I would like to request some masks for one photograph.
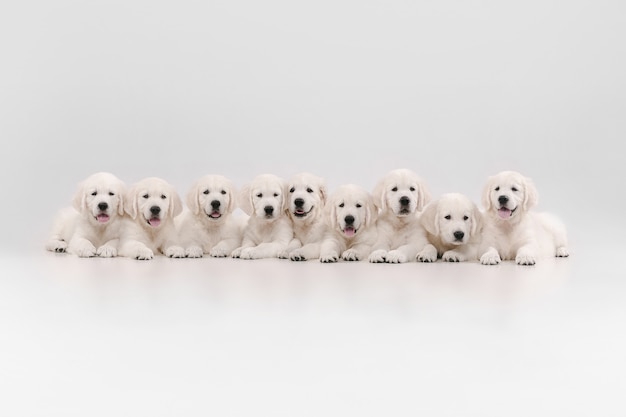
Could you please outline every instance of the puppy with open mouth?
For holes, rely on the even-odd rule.
[[[292,177],[288,183],[287,188],[289,206],[287,212],[291,220],[294,232],[294,236],[285,251],[279,254],[279,258],[295,261],[302,261],[319,258],[322,239],[326,232],[327,226],[323,216],[323,210],[325,205],[327,192],[324,179],[309,173],[300,173]]]
[[[355,185],[350,184],[339,187],[330,197],[325,210],[325,217],[328,224],[328,230],[321,246],[320,253],[320,261],[324,263],[331,263],[336,262],[340,259],[347,261],[357,261],[367,258],[377,238],[376,224],[377,210],[372,197],[367,190]]]
[[[55,222],[52,235],[46,245],[46,249],[56,252],[69,252],[81,257],[110,257],[117,256],[119,239],[121,235],[122,219],[124,212],[124,199],[125,187],[124,183],[111,173],[101,172],[92,175],[80,183],[77,191],[74,197],[72,206],[65,209],[61,212]]]
[[[153,258],[156,253],[161,253],[169,257],[185,257],[185,250],[179,246],[174,223],[174,218],[182,212],[182,202],[174,187],[162,179],[154,177],[150,177],[142,180],[132,186],[127,195],[127,203],[125,207],[128,217],[125,221],[123,232],[120,244],[120,255],[140,260],[148,260]]]
[[[272,174],[263,174],[255,177],[251,183],[242,187],[239,196],[239,207],[250,216],[244,229],[242,244],[232,252],[231,256],[235,258],[248,259],[275,258],[285,251],[293,236],[293,230],[291,222],[286,213],[285,180]]]
[[[534,265],[538,259],[551,256],[564,257],[569,256],[565,227],[559,219],[546,213],[537,213],[531,210],[537,203],[537,191],[532,180],[515,171],[503,171],[489,178],[483,190],[482,200],[485,211],[485,226],[480,260],[482,264],[491,265],[497,264],[504,260],[513,260],[520,265]]]
[[[236,217],[232,214],[236,207],[235,188],[231,181],[220,175],[206,175],[196,181],[188,193],[186,200],[188,209],[175,219],[175,222],[180,244],[185,250],[185,256],[191,258],[198,258],[208,254],[213,257],[226,257],[231,255],[232,251],[241,245],[243,229],[246,219],[242,217]]]

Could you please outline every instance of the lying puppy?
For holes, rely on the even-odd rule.
[[[364,189],[355,185],[345,185],[340,187],[332,194],[325,208],[325,215],[329,228],[321,246],[320,261],[326,263],[337,262],[340,258],[346,261],[358,261],[367,257],[377,238],[376,226],[377,210],[370,194]]]
[[[185,257],[185,250],[177,244],[177,237],[173,219],[182,212],[182,202],[174,188],[167,181],[153,177],[141,180],[130,189],[127,195],[127,202],[125,209],[130,218],[126,218],[120,244],[120,255],[140,260],[148,260],[153,258],[154,254],[160,252],[169,257]]]
[[[489,178],[484,188],[482,200],[485,210],[485,217],[486,223],[483,235],[483,241],[480,260],[482,264],[497,264],[504,260],[514,259],[518,265],[534,265],[539,258],[551,256],[564,257],[569,256],[565,228],[559,219],[544,213],[531,212],[531,208],[537,204],[537,191],[532,181],[517,172],[511,171],[505,171]]]
[[[326,200],[327,192],[324,179],[307,173],[301,173],[292,177],[288,184],[289,206],[287,212],[293,225],[294,236],[287,248],[279,257],[284,259],[288,258],[294,261],[302,261],[319,258],[320,254],[321,243],[327,228],[323,215],[323,210]]]
[[[188,210],[184,210],[182,214],[174,219],[180,245],[185,249],[185,257],[198,258],[208,254],[213,257],[229,257],[233,250],[241,245],[243,229],[244,224],[241,218],[236,218],[232,214],[236,206],[234,185],[225,177],[218,175],[207,175],[197,180],[188,193],[186,198]]]
[[[427,250],[446,261],[451,262],[459,262],[478,259],[478,253],[483,223],[482,214],[474,203],[464,195],[456,193],[443,194],[439,199],[428,204],[423,211],[420,217],[421,223],[427,232],[427,238],[430,243]]]
[[[369,257],[369,262],[378,263],[386,262],[391,263],[402,263],[415,260],[418,253],[424,249],[428,243],[425,231],[419,224],[418,213],[430,199],[430,194],[424,182],[412,171],[405,169],[397,169],[384,176],[375,187],[373,193],[374,202],[380,210],[377,221],[378,238]]]
[[[125,184],[111,173],[100,172],[92,175],[80,183],[77,191],[73,200],[73,206],[62,211],[56,220],[50,239],[46,245],[46,249],[55,252],[67,252],[75,254],[80,257],[91,257],[95,256],[108,257],[116,256],[121,231],[122,217],[124,213],[124,200]]]
[[[251,184],[245,185],[240,192],[239,207],[250,216],[245,227],[241,246],[233,251],[231,256],[235,258],[248,259],[274,258],[285,251],[293,236],[292,224],[285,212],[286,199],[284,194],[285,184],[284,180],[272,174],[264,174],[256,177]]]

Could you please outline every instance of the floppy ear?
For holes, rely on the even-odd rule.
[[[241,189],[238,194],[238,204],[239,208],[247,214],[252,216],[253,210],[253,206],[251,196],[251,185],[246,183]]]
[[[378,209],[376,205],[375,204],[374,199],[370,196],[368,196],[368,199],[366,205],[366,211],[365,226],[368,227],[376,222],[378,215]]]
[[[381,210],[385,210],[387,208],[386,199],[386,181],[382,180],[377,183],[377,184],[372,192],[372,196],[374,204]]]
[[[189,191],[186,196],[186,202],[187,206],[191,212],[196,216],[200,211],[199,199],[199,195],[200,181],[197,181],[192,187]]]
[[[418,181],[417,185],[418,195],[416,210],[421,212],[427,204],[431,201],[431,196],[430,192],[426,186],[422,181]]]
[[[118,215],[122,216],[123,215],[125,211],[124,206],[125,208],[125,192],[123,189],[119,189],[121,190],[117,193],[119,199],[118,208]]]
[[[470,232],[472,236],[476,236],[482,232],[484,222],[483,221],[483,216],[482,212],[478,209],[478,207],[474,205],[472,212],[472,223]]]
[[[536,188],[533,182],[530,178],[524,177],[524,192],[523,209],[527,210],[534,206],[538,203],[538,193]]]
[[[483,189],[482,196],[482,204],[486,211],[492,210],[491,209],[491,191],[493,187],[494,177],[489,177]]]
[[[85,187],[84,183],[80,183],[76,192],[73,198],[72,203],[73,207],[78,211],[81,212],[86,208],[86,204]]]
[[[125,198],[126,202],[124,205],[124,209],[129,216],[134,220],[137,216],[138,210],[137,195],[137,191],[138,191],[136,187],[131,187],[126,194]]]
[[[289,199],[287,198],[289,186],[287,182],[282,180],[281,206],[281,212],[287,212],[289,208]]]
[[[426,231],[433,235],[438,236],[440,232],[439,229],[439,225],[437,213],[438,213],[438,202],[432,202],[427,204],[421,213],[419,218],[422,225]]]
[[[170,208],[169,206],[170,212],[170,216],[173,218],[181,214],[183,207],[181,198],[173,187],[171,187],[171,191]]]
[[[236,194],[237,194],[236,190],[232,184],[228,184],[226,188],[227,193],[229,202],[228,203],[227,209],[227,213],[232,213],[235,209],[237,205],[236,204]]]
[[[332,230],[336,230],[337,226],[336,213],[336,208],[335,199],[331,198],[324,207],[323,212],[324,217],[327,223]]]
[[[324,205],[325,207],[327,200],[328,196],[328,192],[325,184],[320,184],[319,187],[320,199],[323,207]]]

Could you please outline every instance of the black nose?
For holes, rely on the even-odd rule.
[[[158,215],[160,213],[161,209],[159,206],[153,206],[150,208],[150,212],[155,215]]]
[[[460,240],[459,241],[463,239],[465,234],[461,231],[455,231],[453,234],[456,240]]]
[[[265,206],[264,210],[266,214],[271,215],[273,213],[274,209],[274,207],[272,206]]]
[[[303,206],[305,202],[304,199],[300,198],[296,198],[294,201],[295,206],[297,207],[301,207]]]
[[[410,204],[410,199],[406,196],[402,196],[399,201],[402,206],[406,206]]]
[[[99,210],[104,211],[108,209],[108,204],[106,202],[102,202],[98,204],[98,206]]]
[[[217,209],[219,208],[221,204],[220,201],[216,200],[214,200],[211,202],[211,206],[213,209]]]
[[[510,199],[506,196],[503,195],[499,196],[498,201],[501,205],[505,205],[509,200]]]
[[[347,226],[348,225],[352,225],[354,223],[355,219],[352,215],[349,215],[345,217],[344,220]]]

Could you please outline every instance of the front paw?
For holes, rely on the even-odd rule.
[[[501,259],[498,253],[494,252],[488,252],[484,254],[483,254],[480,259],[481,264],[486,265],[498,265],[501,261]]]
[[[527,254],[518,254],[515,260],[518,265],[524,265],[528,266],[535,265],[536,261],[535,257],[531,255]]]
[[[231,257],[234,258],[240,258],[241,256],[242,250],[243,252],[243,247],[238,247],[240,248],[236,248],[231,254]]]
[[[240,258],[242,259],[246,259],[250,260],[259,258],[257,252],[254,247],[247,247],[249,248],[245,248],[241,251]]]
[[[285,250],[278,253],[277,258],[282,259],[289,259],[290,257],[289,251]]]
[[[325,263],[334,263],[338,261],[338,254],[333,253],[329,253],[327,254],[322,254],[320,257],[320,262]]]
[[[154,256],[153,251],[148,248],[142,248],[137,250],[135,254],[134,259],[139,260],[149,260],[153,259]]]
[[[81,244],[77,246],[72,248],[72,250],[77,256],[82,257],[92,257],[96,256],[97,251],[94,245],[88,242],[87,243]]]
[[[209,254],[211,257],[222,258],[227,257],[232,254],[227,249],[222,247],[217,246],[213,248],[212,248]]]
[[[453,250],[452,250],[445,252],[442,257],[442,260],[446,262],[464,262],[466,259],[462,254]]]
[[[103,245],[97,249],[97,254],[99,257],[103,257],[107,258],[112,257],[116,257],[117,255],[117,249],[114,247]]]
[[[349,250],[344,251],[342,255],[342,259],[346,261],[359,261],[360,257],[358,253],[352,249],[347,249]]]
[[[569,253],[568,249],[565,247],[558,247],[556,251],[556,257],[569,257],[570,254]]]
[[[293,261],[306,261],[307,259],[303,252],[301,250],[297,249],[296,249],[289,254],[289,259]]]
[[[373,251],[369,256],[367,260],[371,263],[382,263],[386,262],[386,258],[387,252],[388,251],[381,249]]]
[[[167,248],[166,249],[164,253],[165,255],[166,256],[170,258],[184,258],[185,256],[185,251],[182,247],[178,246],[171,246]]]
[[[427,263],[431,263],[436,262],[437,258],[437,255],[436,250],[431,250],[428,248],[426,248],[417,254],[416,260],[420,262]]]
[[[67,250],[67,246],[68,248],[67,242],[60,240],[50,240],[46,245],[46,250],[59,253],[65,253]]]
[[[185,249],[185,257],[190,258],[202,258],[203,256],[203,251],[201,247],[197,246],[192,246]]]
[[[403,253],[399,251],[395,250],[391,251],[387,254],[386,259],[387,263],[404,263],[408,262],[408,260],[407,256]]]

